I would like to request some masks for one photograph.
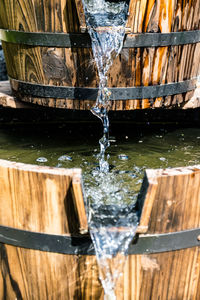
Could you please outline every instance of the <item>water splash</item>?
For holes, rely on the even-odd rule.
[[[99,267],[99,275],[105,294],[105,299],[116,299],[115,290],[118,280],[123,273],[127,252],[129,245],[133,238],[137,227],[138,217],[135,208],[136,197],[129,191],[128,187],[124,185],[123,175],[119,174],[115,174],[114,170],[107,173],[102,173],[95,169],[90,176],[86,176],[88,181],[84,180],[85,185],[86,196],[89,203],[88,212],[88,220],[91,236],[95,249],[97,260]],[[94,185],[91,182],[93,181]]]
[[[99,266],[99,275],[105,294],[105,299],[116,300],[115,289],[117,280],[123,271],[127,250],[132,239],[135,234],[137,223],[137,215],[134,209],[134,205],[130,206],[125,203],[123,187],[120,187],[120,184],[109,170],[109,164],[105,157],[106,149],[110,146],[109,137],[109,120],[108,115],[111,93],[107,86],[108,79],[107,74],[114,60],[119,54],[122,48],[125,34],[125,27],[128,10],[128,1],[96,0],[83,0],[87,28],[91,38],[93,54],[97,66],[99,78],[99,90],[95,106],[92,109],[92,113],[102,120],[103,128],[103,136],[99,141],[100,145],[99,164],[99,171],[93,174],[97,183],[97,189],[87,195],[90,205],[88,212],[90,232],[94,245]]]
[[[116,299],[115,290],[119,278],[123,273],[124,266],[125,264],[127,251],[130,243],[134,237],[137,226],[138,218],[135,208],[136,197],[131,196],[128,190],[124,185],[124,181],[119,179],[120,174],[116,177],[112,171],[106,174],[94,170],[92,174],[95,182],[95,186],[91,187],[91,179],[89,184],[91,188],[87,188],[87,184],[85,185],[86,189],[86,195],[90,205],[88,209],[88,219],[91,237],[94,245],[98,264],[99,266],[99,275],[105,294],[105,299]]]

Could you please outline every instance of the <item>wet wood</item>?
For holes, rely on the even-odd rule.
[[[1,244],[0,249],[0,299],[25,299],[46,300],[50,298],[54,300],[61,299],[84,299],[89,300],[104,299],[104,293],[98,278],[99,272],[95,256],[66,255],[29,250]],[[44,232],[62,234],[74,231],[67,225],[66,208],[67,201],[72,197],[68,193],[71,182],[77,183],[77,170],[69,170],[25,165],[0,161],[0,199],[1,203],[0,212],[0,224]],[[117,299],[145,300],[150,299],[170,300],[174,299],[189,300],[195,300],[200,299],[200,271],[199,267],[200,261],[200,247],[194,247],[177,251],[140,255],[131,255],[127,257],[123,274],[117,281],[116,288]],[[200,227],[200,166],[160,170],[147,170],[139,202],[143,210],[140,224],[144,224],[145,210],[149,214],[147,234],[164,233],[190,229]],[[119,260],[124,261],[125,257],[117,255],[110,264],[112,268],[117,267]],[[149,202],[152,202],[151,209],[149,211]],[[32,200],[30,206],[30,196]]]
[[[3,43],[7,66],[8,74],[13,78],[29,82],[49,85],[91,87],[98,87],[98,76],[91,49],[68,49],[40,47],[32,47]],[[110,87],[146,86],[176,82],[190,79],[199,75],[199,67],[200,43],[192,45],[127,49],[123,49],[120,55],[115,61],[108,74]],[[31,1],[2,0],[0,4],[0,27],[18,30],[37,32],[80,32],[84,27],[84,16],[81,1],[77,0],[60,1],[56,0],[41,1],[37,0]],[[131,0],[127,28],[131,28],[131,33],[138,33],[159,32],[166,33],[187,30],[195,30],[200,29],[199,14],[200,0],[189,0],[182,2],[176,0],[165,2],[161,1]],[[113,110],[128,110],[148,108],[180,108],[187,107],[187,103],[195,96],[194,91],[178,95],[152,99],[119,101],[113,101],[109,107]],[[89,109],[94,105],[94,101],[37,98],[22,95],[18,92],[18,96],[24,101],[45,106],[72,109],[85,110]],[[199,107],[199,101],[194,99],[195,105]]]

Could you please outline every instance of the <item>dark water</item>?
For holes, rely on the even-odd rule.
[[[118,194],[120,195],[120,188],[124,189],[122,195],[125,194],[127,202],[132,203],[136,198],[141,185],[142,180],[145,168],[163,168],[185,166],[192,165],[200,163],[200,128],[176,128],[162,127],[158,129],[152,128],[149,129],[136,127],[135,125],[130,125],[129,131],[121,126],[117,128],[111,133],[110,140],[111,145],[107,152],[110,169],[110,177],[115,177],[119,184]],[[68,128],[64,129],[38,129],[17,127],[19,128],[0,129],[0,158],[20,162],[33,164],[67,168],[78,167],[82,167],[87,194],[91,194],[89,190],[97,187],[99,183],[95,180],[98,170],[98,159],[99,147],[98,143],[99,133],[95,132],[94,128],[84,128],[80,133],[79,129]],[[43,163],[37,162],[37,158],[45,157],[47,161]],[[103,198],[103,195],[98,196]]]

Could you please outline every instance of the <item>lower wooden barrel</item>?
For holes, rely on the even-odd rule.
[[[88,234],[83,234],[87,228],[82,199],[80,171],[27,165],[0,160],[0,299],[52,300],[63,299],[103,300],[104,294],[99,278],[99,272],[92,242]],[[160,300],[196,300],[200,299],[200,184],[200,166],[161,170],[147,170],[138,201],[138,206],[141,211],[140,223],[137,230],[137,235],[129,248],[123,276],[119,277],[116,286],[117,299],[145,300],[149,299]],[[118,262],[118,255],[113,260],[113,268]]]
[[[84,110],[90,109],[94,105],[98,90],[98,76],[92,53],[90,39],[88,33],[81,33],[83,13],[80,0],[52,1],[22,0],[2,0],[0,4],[0,34],[7,64],[7,69],[13,93],[21,100],[45,106],[71,109]],[[177,0],[164,2],[155,0],[143,1],[130,0],[127,27],[130,33],[126,35],[123,48],[120,55],[114,62],[108,74],[108,84],[112,93],[110,105],[111,110],[129,110],[153,107],[178,108],[195,107],[200,105],[197,99],[197,78],[199,74],[200,37],[199,12],[200,0],[188,0],[181,3]]]

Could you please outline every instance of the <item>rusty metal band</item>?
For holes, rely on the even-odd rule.
[[[64,48],[91,48],[91,41],[90,37],[88,33],[56,33],[27,32],[11,30],[4,29],[0,29],[0,40],[11,43],[17,44],[21,44],[29,46],[57,47]],[[200,43],[200,30],[192,30],[190,31],[186,31],[166,33],[152,33],[130,34],[126,35],[124,42],[123,48],[157,47],[170,46]]]
[[[96,100],[98,92],[98,88],[78,87],[53,86],[37,84],[21,81],[10,78],[11,85],[14,93],[18,93],[25,96],[29,96],[37,98],[52,98],[59,99],[82,100]],[[159,85],[148,86],[130,87],[109,88],[111,94],[110,101],[119,100],[148,99],[173,95],[185,93],[191,91],[195,89],[197,84],[197,78],[192,78],[192,79],[179,82],[165,84]]]
[[[71,255],[94,255],[95,253],[94,247],[90,236],[77,236],[57,235],[42,233],[21,230],[4,226],[0,226],[0,243],[28,249],[38,250],[48,252],[59,253]],[[140,235],[131,243],[127,254],[142,254],[159,253],[178,250],[200,246],[200,228],[163,234]]]

